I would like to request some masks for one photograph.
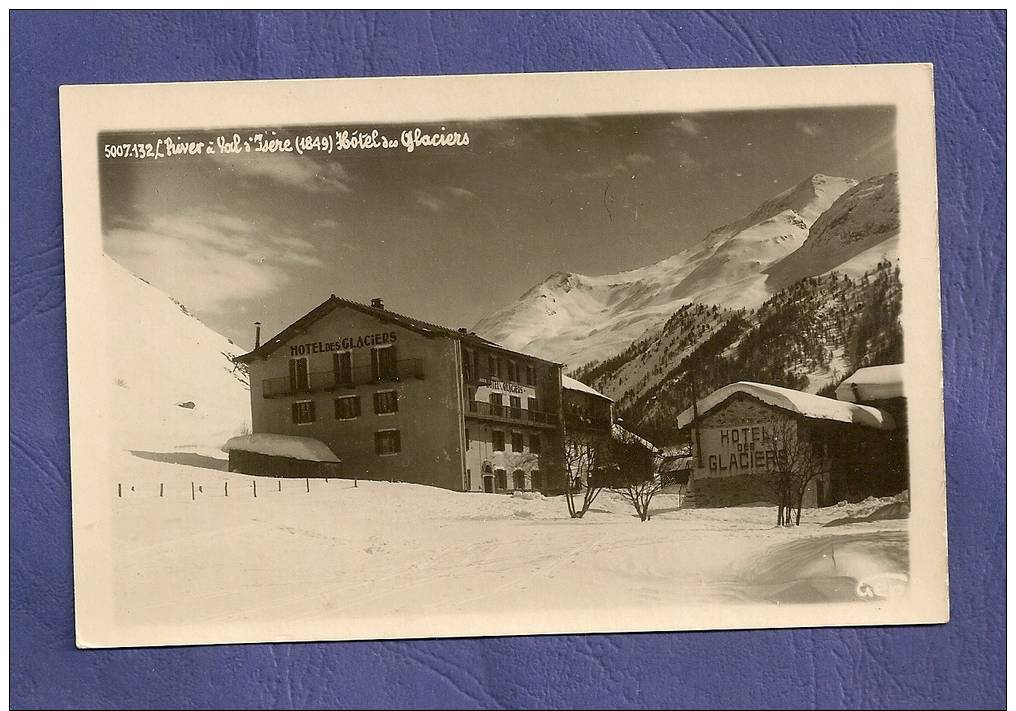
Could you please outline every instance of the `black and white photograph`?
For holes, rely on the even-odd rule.
[[[64,88],[62,96],[78,645],[103,646],[946,622],[948,618],[934,154],[930,67],[875,67],[647,72]]]

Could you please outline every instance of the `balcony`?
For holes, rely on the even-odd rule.
[[[353,367],[349,372],[341,374],[331,370],[327,371],[309,372],[306,384],[297,384],[288,376],[262,380],[262,398],[276,398],[316,392],[331,392],[354,389],[359,386],[401,382],[411,379],[424,379],[423,359],[406,359],[397,361],[392,365],[377,372],[370,366]]]
[[[509,423],[526,424],[549,427],[556,427],[559,421],[558,414],[512,407],[505,405],[494,405],[489,403],[477,401],[467,401],[467,416],[489,419]]]

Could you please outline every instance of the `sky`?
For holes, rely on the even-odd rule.
[[[544,118],[420,125],[247,127],[199,132],[104,134],[99,137],[103,249],[125,267],[184,304],[203,321],[244,348],[253,345],[253,321],[262,321],[266,336],[273,335],[333,294],[362,302],[382,296],[388,308],[449,327],[471,326],[486,314],[509,303],[556,271],[604,275],[659,262],[704,238],[712,230],[749,213],[763,201],[817,173],[861,180],[896,170],[893,110],[884,106],[833,109]],[[279,139],[373,130],[395,139],[419,127],[423,133],[468,133],[469,145],[334,150],[330,152],[217,152],[149,159],[104,157],[107,144],[152,143],[166,137],[216,146],[218,136],[249,138],[258,133]]]

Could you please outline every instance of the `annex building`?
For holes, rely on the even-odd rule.
[[[333,296],[268,340],[235,360],[248,366],[251,395],[253,442],[283,438],[311,438],[331,450],[345,478],[420,483],[458,491],[507,492],[516,490],[561,491],[567,480],[561,460],[566,427],[610,432],[614,421],[611,400],[563,375],[561,364],[504,348],[464,329],[446,328],[388,310],[380,298],[368,305]],[[262,474],[266,449],[240,441],[244,453],[230,451],[231,470]],[[287,468],[273,461],[275,475],[286,475]],[[306,477],[307,466],[294,461],[293,468]]]
[[[895,494],[908,487],[906,460],[906,406],[902,391],[901,366],[889,366],[890,370],[878,372],[878,385],[862,384],[873,375],[862,369],[840,386],[835,399],[762,383],[738,382],[718,389],[678,416],[678,427],[688,434],[692,446],[687,488],[687,505],[704,508],[775,502],[770,475],[777,463],[777,450],[803,442],[823,463],[824,473],[810,482],[803,501],[805,507],[826,506],[843,500],[858,501],[866,497]]]

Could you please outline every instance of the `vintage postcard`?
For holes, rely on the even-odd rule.
[[[61,95],[77,641],[81,647],[922,623],[948,620],[942,382],[932,68],[928,65],[859,66],[62,87]]]

